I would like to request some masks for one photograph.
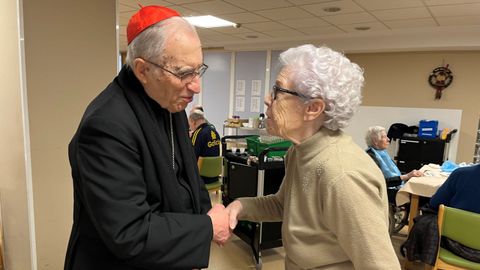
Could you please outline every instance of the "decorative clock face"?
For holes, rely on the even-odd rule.
[[[447,64],[445,67],[438,67],[433,70],[430,74],[428,79],[429,83],[432,87],[436,89],[436,92],[435,99],[440,99],[441,97],[441,91],[446,88],[452,83],[453,79],[453,75]]]

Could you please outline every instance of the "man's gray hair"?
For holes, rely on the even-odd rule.
[[[195,109],[190,113],[189,118],[189,119],[196,122],[196,121],[201,120],[205,120],[206,122],[206,119],[202,110],[198,109]]]
[[[280,54],[279,59],[282,68],[286,67],[290,72],[295,91],[297,91],[308,97],[323,99],[326,105],[325,112],[325,121],[324,126],[329,129],[334,130],[341,129],[347,126],[349,121],[361,102],[361,90],[364,82],[363,71],[357,64],[353,63],[341,53],[335,51],[325,46],[319,47],[310,44],[292,48]]]
[[[365,141],[368,147],[374,147],[376,142],[380,140],[382,131],[386,131],[387,130],[383,127],[379,126],[372,126],[368,128],[365,138]]]
[[[154,61],[159,56],[163,55],[163,53],[167,39],[170,35],[179,30],[189,30],[196,34],[195,28],[187,21],[181,17],[175,16],[159,22],[149,27],[143,31],[128,45],[126,59],[126,64],[133,69],[133,61],[137,58],[143,58],[150,61]],[[162,62],[157,64],[163,64]]]

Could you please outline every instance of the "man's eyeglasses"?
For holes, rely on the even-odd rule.
[[[142,59],[146,62],[150,63],[156,67],[161,69],[173,75],[182,81],[182,83],[188,84],[194,80],[197,75],[200,79],[203,75],[209,66],[203,63],[200,67],[195,70],[190,70],[184,71],[177,73],[167,69],[160,65],[145,59],[141,58]]]
[[[277,96],[278,92],[288,93],[289,94],[305,99],[311,99],[311,97],[306,96],[298,92],[282,88],[275,84],[276,85],[273,85],[271,93],[272,100],[275,100]]]

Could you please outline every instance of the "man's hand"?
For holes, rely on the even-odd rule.
[[[229,227],[229,215],[228,211],[226,211],[224,206],[220,204],[215,204],[210,210],[207,214],[211,217],[213,228],[213,241],[221,246],[227,242],[231,235],[231,231]]]
[[[229,218],[229,225],[231,230],[233,230],[236,226],[238,222],[238,216],[241,212],[243,208],[243,207],[240,201],[236,200],[235,200],[227,206],[226,210],[228,211],[230,217]]]

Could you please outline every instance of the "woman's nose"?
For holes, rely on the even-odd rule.
[[[266,95],[268,96],[265,96],[264,100],[264,104],[269,107],[270,107],[272,102],[272,98],[271,95]]]

